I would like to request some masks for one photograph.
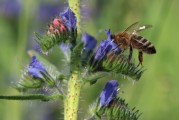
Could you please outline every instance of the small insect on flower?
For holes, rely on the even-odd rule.
[[[142,66],[143,58],[143,52],[149,54],[155,54],[156,52],[156,50],[154,46],[151,42],[147,40],[143,37],[136,34],[137,33],[142,31],[146,29],[151,27],[151,25],[145,25],[141,27],[137,27],[139,22],[136,22],[134,23],[127,28],[126,30],[115,35],[111,35],[112,41],[118,45],[118,47],[126,49],[130,49],[130,52],[128,57],[128,61],[130,62],[132,57],[133,49],[134,48],[138,49],[139,52],[138,57],[140,63]]]
[[[28,74],[32,76],[32,77],[39,78],[43,79],[44,78],[42,74],[42,73],[47,74],[46,68],[44,66],[41,62],[40,63],[36,56],[33,56],[31,61],[28,66]]]
[[[117,97],[117,95],[119,88],[118,82],[115,80],[112,80],[108,81],[101,93],[100,96],[100,107],[105,106],[103,107],[107,107],[111,101]]]
[[[96,60],[100,60],[104,58],[106,54],[107,55],[110,51],[112,51],[117,54],[121,52],[121,50],[117,45],[116,43],[112,42],[111,35],[112,35],[109,29],[107,29],[106,32],[107,36],[107,40],[102,40],[98,47],[96,51],[95,58]]]

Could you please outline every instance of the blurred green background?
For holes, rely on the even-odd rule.
[[[110,0],[82,0],[81,4],[82,10],[82,24],[83,30],[95,36],[99,41],[106,38],[104,30],[109,27],[113,33],[123,30],[131,24],[137,21],[139,21],[144,24],[149,24],[153,25],[152,29],[144,31],[141,35],[151,41],[155,46],[157,50],[157,55],[144,55],[144,59],[143,66],[147,69],[141,78],[139,82],[133,82],[130,80],[121,80],[120,82],[122,91],[125,91],[120,95],[128,101],[130,108],[135,107],[143,113],[140,118],[142,120],[178,120],[179,116],[179,75],[177,70],[179,70],[179,56],[178,52],[179,44],[179,0]],[[27,64],[30,59],[27,54],[27,50],[34,49],[38,49],[33,40],[34,36],[33,31],[43,32],[49,22],[65,8],[67,7],[67,0],[53,0],[49,1],[45,0],[1,0],[0,3],[0,95],[15,95],[20,94],[14,89],[12,87],[14,83],[18,82],[23,67]],[[63,109],[62,103],[50,102],[46,103],[35,101],[20,102],[18,101],[8,101],[0,100],[0,120],[55,120],[62,119],[63,114],[59,114]],[[80,119],[87,115],[86,112],[89,104],[93,102],[100,93],[107,80],[112,79],[110,77],[105,80],[101,80],[92,86],[87,85],[83,88],[79,111]],[[64,66],[59,63],[58,53],[52,54],[49,58],[52,63],[56,63],[63,68]],[[137,62],[137,51],[134,51],[134,57]]]

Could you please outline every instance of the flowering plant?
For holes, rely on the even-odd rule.
[[[64,53],[64,57],[70,68],[68,73],[64,73],[58,70],[55,66],[51,64],[40,55],[38,53],[31,51],[30,54],[32,59],[25,69],[20,82],[16,84],[15,88],[20,91],[27,92],[27,94],[22,96],[0,96],[0,99],[17,100],[40,100],[45,101],[56,100],[61,99],[64,103],[64,120],[75,120],[77,119],[79,100],[80,96],[80,92],[84,84],[88,83],[92,85],[96,83],[98,80],[110,75],[118,75],[119,80],[123,75],[136,81],[139,80],[143,72],[143,67],[135,65],[134,61],[128,62],[128,57],[125,53],[125,50],[121,49],[117,44],[115,44],[111,38],[112,34],[109,29],[106,29],[107,39],[101,41],[97,47],[97,40],[93,36],[86,32],[82,34],[80,27],[80,19],[79,4],[77,0],[73,1],[69,0],[69,8],[60,13],[59,17],[54,18],[52,22],[49,24],[48,29],[45,35],[41,35],[36,32],[36,38],[35,40],[39,45],[44,53],[47,52],[57,46],[60,46],[61,51]],[[121,99],[119,94],[120,90],[119,84],[117,80],[109,80],[94,104],[90,109],[89,118],[86,118],[86,120],[104,119],[128,119],[136,119],[140,116],[138,110],[130,109],[123,99]],[[41,89],[45,87],[58,92],[56,93],[45,94],[39,93],[34,93],[33,89]],[[65,88],[62,86],[67,86]]]

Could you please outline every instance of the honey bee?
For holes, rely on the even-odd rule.
[[[129,63],[132,57],[133,49],[133,48],[138,49],[138,54],[139,64],[143,65],[142,64],[143,60],[143,53],[150,54],[155,54],[156,52],[156,50],[153,44],[149,41],[143,37],[138,35],[137,34],[137,33],[147,29],[151,27],[151,25],[145,25],[141,27],[138,27],[139,22],[136,22],[134,23],[128,27],[125,31],[118,33],[115,35],[111,35],[112,41],[118,45],[118,47],[126,49],[129,49],[130,50],[128,58]]]

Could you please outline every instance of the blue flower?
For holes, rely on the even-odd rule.
[[[74,13],[71,9],[67,8],[69,9],[67,9],[63,12],[60,14],[60,16],[63,22],[68,28],[69,30],[76,29],[76,20],[77,22],[76,17]]]
[[[95,59],[98,60],[103,58],[112,48],[111,44],[110,46],[111,42],[110,44],[111,41],[106,40],[102,40],[97,49],[95,55]]]
[[[37,16],[42,24],[43,21],[43,24],[46,23],[50,22],[49,21],[49,19],[56,17],[57,13],[58,14],[60,13],[57,11],[61,11],[63,8],[63,4],[58,3],[52,4],[54,3],[50,4],[45,2],[41,2],[39,5],[38,10],[39,8],[38,12],[38,16]]]
[[[118,45],[113,42],[111,38],[111,34],[112,35],[109,29],[107,29],[106,32],[107,36],[107,40],[102,40],[98,47],[96,51],[95,58],[96,60],[100,60],[108,53],[112,50],[115,52],[113,53],[120,53],[121,50]]]
[[[19,15],[22,9],[22,6],[20,1],[18,0],[4,0],[6,1],[1,1],[0,3],[1,3],[0,7],[0,11],[6,16],[10,17],[14,17]]]
[[[111,45],[113,50],[114,50],[115,53],[119,53],[121,50],[118,45],[113,42],[109,45]],[[110,41],[114,41],[111,39],[112,33],[110,31],[110,29],[106,29],[105,31],[107,35],[107,40]]]
[[[116,98],[119,86],[118,88],[118,82],[115,80],[111,80],[109,81],[108,81],[101,93],[100,96],[100,107],[105,106],[103,107],[107,107],[112,100]]]
[[[43,64],[39,62],[39,61],[36,56],[33,56],[31,62],[29,64],[28,70],[28,74],[29,74],[33,77],[42,78],[43,80],[43,74],[42,76],[41,72],[45,74],[47,74],[47,72]]]
[[[85,54],[87,54],[94,49],[97,43],[97,40],[92,36],[87,33],[83,33],[83,35],[81,39],[83,43],[84,41],[84,46]]]

